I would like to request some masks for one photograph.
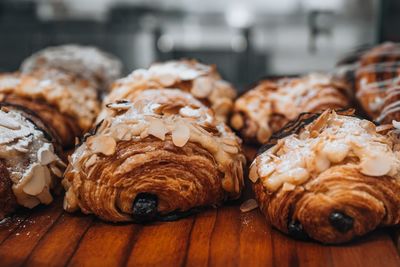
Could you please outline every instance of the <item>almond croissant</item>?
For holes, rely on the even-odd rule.
[[[296,238],[311,238],[324,243],[342,243],[366,234],[378,227],[398,224],[400,220],[400,166],[398,140],[399,131],[392,131],[386,135],[380,134],[374,124],[369,121],[350,116],[337,114],[333,111],[327,110],[321,115],[312,115],[308,118],[289,125],[275,142],[266,148],[267,150],[258,155],[252,164],[249,175],[254,184],[255,193],[262,211],[274,227]]]
[[[94,47],[69,44],[52,47],[48,47],[35,53],[26,59],[24,61],[21,66],[21,72],[27,74],[38,70],[55,69],[61,72],[67,73],[83,80],[90,81],[95,88],[100,91],[107,91],[112,82],[121,76],[122,72],[122,64],[117,58],[112,55],[98,49]]]
[[[51,190],[55,185],[59,184],[59,177],[62,176],[65,165],[58,155],[59,151],[58,146],[42,120],[28,109],[24,107],[2,103],[0,109],[0,220],[12,212],[19,206],[23,206],[29,208],[33,208],[41,203],[48,204],[53,200]]]
[[[162,218],[174,212],[183,213],[197,207],[219,205],[225,200],[239,197],[243,186],[243,169],[245,165],[245,158],[241,151],[240,140],[222,123],[217,123],[209,109],[186,93],[178,90],[162,90],[143,91],[147,94],[151,93],[152,97],[138,95],[134,102],[120,101],[106,105],[113,111],[108,113],[92,134],[86,135],[83,142],[72,155],[63,182],[66,192],[64,207],[67,211],[80,210],[85,213],[92,213],[106,221],[147,221]]]
[[[88,82],[66,73],[53,69],[41,69],[28,74],[12,73],[0,74],[0,101],[23,106],[35,112],[53,132],[57,140],[65,148],[69,148],[74,145],[76,136],[80,136],[91,128],[98,113],[100,105],[97,96],[96,89]]]
[[[255,141],[261,144],[267,142],[271,135],[279,130],[288,122],[297,118],[298,115],[303,112],[317,112],[329,108],[338,109],[348,107],[349,103],[346,91],[342,85],[334,81],[329,75],[319,74],[312,74],[298,78],[284,78],[276,80],[263,80],[258,83],[256,87],[247,92],[235,101],[231,122],[231,126],[240,132],[245,141]]]
[[[115,82],[112,87],[110,94],[104,100],[105,104],[123,99],[132,100],[137,92],[149,89],[155,89],[166,88],[179,89],[188,92],[208,106],[212,108],[215,113],[217,120],[225,122],[233,106],[233,100],[236,96],[236,91],[230,84],[222,79],[217,71],[215,66],[210,66],[202,64],[194,60],[182,60],[178,61],[169,61],[162,63],[156,63],[151,65],[149,69],[140,69],[133,72],[128,76]]]

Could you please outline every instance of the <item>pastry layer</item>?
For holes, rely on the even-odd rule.
[[[35,53],[26,59],[24,61],[21,66],[21,72],[26,73],[30,73],[42,69],[56,69],[79,77],[85,80],[91,81],[98,90],[107,90],[113,81],[120,77],[122,73],[122,64],[117,58],[94,47],[69,44],[70,45],[65,45],[46,48]]]
[[[278,140],[276,144],[258,156],[251,165],[249,177],[252,181],[261,209],[273,225],[282,231],[298,238],[310,237],[325,243],[336,243],[345,242],[362,235],[380,226],[397,224],[400,220],[400,214],[397,207],[400,203],[399,191],[400,187],[400,154],[396,139],[398,133],[393,131],[386,135],[379,133],[374,124],[368,121],[349,116],[339,115],[329,109],[312,122],[291,135]]]
[[[348,107],[349,101],[346,92],[342,86],[334,81],[330,75],[320,74],[311,74],[298,78],[284,78],[276,80],[264,80],[259,82],[257,86],[246,93],[235,101],[231,124],[233,128],[241,132],[244,139],[248,141],[255,141],[259,143],[263,143],[267,142],[271,135],[279,130],[288,122],[295,119],[303,112],[315,112],[322,111],[328,108],[337,109]]]
[[[111,93],[104,100],[105,104],[123,99],[132,100],[137,92],[149,89],[170,88],[174,88],[189,92],[195,97],[213,109],[218,120],[222,121],[226,121],[233,105],[233,100],[236,96],[236,90],[227,82],[222,80],[215,67],[202,64],[194,60],[182,60],[178,61],[170,61],[163,63],[158,63],[154,64],[148,69],[142,69],[134,71],[128,76],[122,79],[116,81],[113,85]]]
[[[157,214],[166,214],[175,210],[183,211],[200,206],[220,204],[222,200],[239,197],[243,186],[243,170],[245,163],[245,158],[241,151],[240,140],[222,123],[217,123],[204,106],[199,108],[176,102],[161,103],[149,101],[145,99],[137,100],[132,104],[126,102],[110,104],[108,108],[117,110],[113,116],[106,117],[98,126],[95,135],[86,136],[84,143],[72,155],[63,183],[67,191],[64,204],[65,209],[72,211],[79,208],[86,213],[93,213],[105,220],[116,221],[136,220],[133,204],[141,193],[155,195],[158,199]]]

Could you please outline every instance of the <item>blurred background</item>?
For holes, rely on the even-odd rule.
[[[300,74],[305,72],[330,70],[342,55],[358,46],[366,44],[374,44],[385,40],[400,41],[400,0],[394,0],[215,0],[46,0],[0,0],[0,71],[15,71],[23,59],[35,51],[48,46],[70,43],[95,45],[118,56],[124,62],[127,73],[134,69],[148,66],[151,62],[184,57],[195,57],[207,63],[217,64],[220,71],[225,78],[241,88],[263,76]]]

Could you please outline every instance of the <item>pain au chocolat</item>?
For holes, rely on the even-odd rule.
[[[225,124],[216,121],[211,110],[188,93],[180,90],[161,89],[142,91],[132,103],[126,100],[114,102],[107,105],[110,110],[92,133],[85,136],[83,142],[70,157],[63,184],[66,190],[64,208],[68,211],[80,210],[84,213],[92,213],[104,220],[116,222],[125,221],[150,221],[165,218],[174,213],[182,214],[199,207],[220,205],[223,201],[239,197],[243,187],[243,169],[245,165],[245,158],[241,150],[241,141]]]
[[[233,100],[236,96],[236,91],[229,83],[223,80],[217,71],[214,65],[211,66],[199,63],[195,60],[181,60],[177,61],[169,61],[162,63],[156,63],[152,65],[147,69],[142,69],[136,70],[126,77],[115,82],[112,87],[110,94],[105,98],[104,103],[107,104],[121,99],[132,100],[137,92],[149,89],[155,89],[166,88],[179,89],[183,91],[188,92],[208,106],[215,112],[215,116],[217,120],[226,122],[233,105]]]
[[[250,176],[260,208],[272,225],[295,238],[310,238],[325,243],[342,243],[364,235],[376,228],[398,224],[400,220],[399,208],[400,204],[400,148],[398,144],[399,131],[395,129],[384,134],[372,122],[345,114],[338,114],[330,109],[319,115],[304,115],[302,119],[288,125],[256,158],[250,167]]]
[[[322,111],[328,108],[337,109],[345,108],[349,106],[348,96],[345,88],[339,83],[332,79],[331,75],[314,73],[298,78],[292,78],[268,79],[260,81],[255,87],[244,94],[235,101],[233,110],[233,114],[230,121],[232,127],[236,130],[240,132],[244,140],[248,142],[265,143],[272,135],[283,127],[286,123],[297,118],[303,112],[315,112]]]

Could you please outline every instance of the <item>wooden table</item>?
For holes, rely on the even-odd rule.
[[[0,266],[150,266],[319,266],[386,266],[400,266],[400,258],[391,234],[392,230],[379,230],[355,242],[339,246],[327,246],[312,242],[304,242],[296,241],[271,228],[266,222],[259,210],[243,213],[239,209],[241,200],[217,209],[210,209],[193,216],[173,222],[156,223],[151,225],[121,224],[104,223],[94,217],[80,214],[70,214],[62,212],[61,198],[49,207],[41,207],[29,212],[20,212],[4,222],[0,226]],[[255,150],[247,150],[247,155],[253,155]],[[246,192],[245,198],[249,197],[250,192]]]

